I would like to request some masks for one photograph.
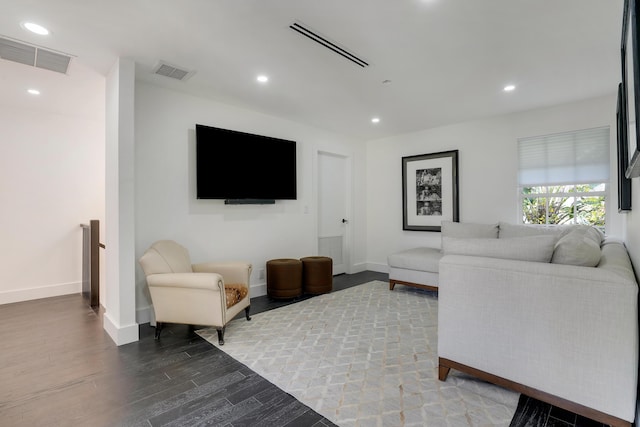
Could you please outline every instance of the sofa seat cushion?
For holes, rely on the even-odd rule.
[[[536,262],[548,263],[552,258],[557,237],[553,235],[541,235],[537,236],[532,236],[503,239],[469,239],[463,238],[443,237],[443,251],[445,255],[464,255]]]
[[[242,284],[224,284],[225,291],[227,308],[231,307],[239,302],[248,295],[248,290],[246,286]]]
[[[412,270],[425,271],[437,273],[439,270],[439,262],[441,257],[443,256],[439,249],[435,248],[419,247],[391,254],[388,257],[388,265],[391,267],[407,269]]]
[[[552,263],[591,267],[597,266],[600,261],[601,255],[601,251],[600,247],[603,240],[603,234],[597,229],[590,226],[573,226],[571,231],[563,235],[556,244],[552,259]]]

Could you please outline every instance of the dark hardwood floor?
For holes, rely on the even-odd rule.
[[[190,327],[183,325],[167,325],[160,340],[153,340],[154,328],[147,324],[140,326],[140,341],[117,347],[102,328],[102,316],[88,307],[80,295],[69,295],[0,306],[0,426],[154,426],[165,425],[188,426],[203,425],[226,426],[334,426],[329,421],[196,335]],[[335,276],[334,291],[374,280],[387,280],[387,276],[379,273],[366,272],[353,275]],[[299,301],[273,301],[266,297],[252,299],[252,314]]]
[[[88,307],[80,295],[70,295],[0,306],[0,426],[18,427],[23,426],[194,426],[205,425],[230,427],[243,426],[289,427],[334,426],[331,422],[196,335],[190,327],[183,325],[167,325],[160,340],[154,340],[154,328],[147,324],[140,326],[140,341],[117,347],[103,330],[101,314]],[[601,425],[523,396],[511,426],[564,427]],[[388,281],[388,275],[372,272],[334,277],[334,291],[376,280]],[[310,298],[306,296],[290,301],[276,301],[265,296],[252,299],[251,310],[254,314]]]
[[[523,395],[521,395],[519,401],[517,410],[509,427],[609,427],[601,423],[585,417]]]

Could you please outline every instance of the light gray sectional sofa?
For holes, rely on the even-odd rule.
[[[634,421],[638,372],[638,286],[624,243],[605,238],[597,229],[583,226],[544,228],[503,223],[490,225],[480,224],[447,223],[443,225],[442,249],[437,270],[439,307],[438,341],[439,377],[445,382],[450,369],[462,371],[611,425],[628,427]]]

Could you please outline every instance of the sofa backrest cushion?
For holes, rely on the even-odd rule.
[[[604,235],[597,229],[590,226],[573,226],[571,230],[560,238],[556,244],[551,263],[574,265],[579,266],[595,267],[599,264],[601,256],[601,245]]]
[[[498,223],[492,224],[488,224],[466,223],[447,221],[442,221],[441,228],[442,237],[467,238],[498,238]]]
[[[530,236],[505,239],[481,238],[467,238],[443,237],[443,249],[444,255],[452,254],[459,255],[479,256],[496,258],[549,263],[552,257],[557,237],[552,235],[542,235],[538,236]]]
[[[521,224],[512,224],[504,222],[499,222],[499,238],[508,238],[543,235],[553,235],[558,236],[566,232],[568,227],[564,226],[527,225]]]

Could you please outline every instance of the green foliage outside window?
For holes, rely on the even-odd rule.
[[[605,194],[595,194],[591,195],[587,193],[604,193],[604,184],[584,184],[582,185],[552,186],[529,187],[523,188],[522,208],[524,224],[580,224],[591,225],[604,228],[605,224]]]

